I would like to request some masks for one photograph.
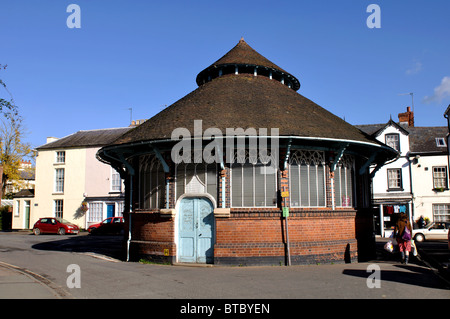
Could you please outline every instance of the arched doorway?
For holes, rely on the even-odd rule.
[[[214,217],[214,210],[213,205],[210,200],[205,197],[186,197],[181,200],[179,207],[178,230],[178,262],[201,263],[213,263],[214,259],[215,222]]]

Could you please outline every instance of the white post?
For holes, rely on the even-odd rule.
[[[380,225],[380,231],[381,237],[384,237],[384,219],[383,210],[383,206],[381,203],[379,209]]]

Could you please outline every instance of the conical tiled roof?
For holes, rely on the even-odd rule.
[[[199,86],[218,76],[230,73],[247,73],[261,75],[276,79],[290,86],[292,89],[297,90],[300,88],[300,83],[297,78],[287,72],[260,54],[248,45],[242,37],[237,45],[218,60],[198,74],[196,81]]]
[[[287,75],[282,70],[249,47],[242,39],[235,47],[215,63],[200,73],[208,77],[198,88],[154,116],[139,126],[129,131],[112,143],[108,149],[120,149],[133,147],[148,142],[152,143],[170,141],[174,130],[180,128],[187,128],[194,135],[194,120],[202,120],[203,131],[209,128],[216,128],[225,134],[227,128],[244,128],[266,129],[279,128],[279,137],[292,138],[304,145],[314,145],[321,143],[332,148],[337,147],[340,143],[349,144],[355,153],[364,152],[368,157],[376,148],[380,158],[376,161],[383,162],[388,158],[394,158],[397,153],[325,109],[301,95],[282,81],[258,72],[256,75],[250,72],[240,72],[239,66],[245,70],[244,65],[256,65]],[[220,73],[213,76],[213,71],[229,65],[228,61],[233,65],[238,65],[238,72]]]
[[[249,64],[267,67],[279,70],[283,72],[288,73],[287,72],[267,59],[252,48],[247,44],[243,38],[241,38],[237,45],[233,48],[221,58],[211,65],[210,67],[215,67],[226,64]]]

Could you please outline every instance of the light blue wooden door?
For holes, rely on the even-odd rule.
[[[179,258],[178,258],[180,262],[207,263],[212,263],[214,255],[213,249],[215,232],[214,234],[214,222],[213,205],[207,198],[185,198],[180,202],[179,219],[179,246],[178,244]]]

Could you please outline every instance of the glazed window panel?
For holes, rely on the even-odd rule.
[[[64,186],[65,170],[62,168],[60,168],[55,170],[55,192],[58,193],[63,193],[64,191]]]
[[[112,169],[111,178],[111,191],[116,192],[120,192],[122,189],[122,181],[120,177],[120,174],[114,169]]]
[[[436,167],[433,167],[433,183],[434,189],[443,189],[447,188],[447,170],[445,166],[440,166]]]
[[[165,173],[159,160],[153,156],[144,156],[140,158],[139,175],[139,208],[142,209],[163,208],[165,203]]]
[[[89,203],[89,212],[88,217],[89,215],[88,222],[101,222],[103,218],[103,203],[101,202],[92,202],[94,203]]]
[[[402,178],[401,169],[387,169],[388,179],[388,189],[393,190],[398,190],[402,188]]]
[[[450,205],[448,204],[434,204],[432,205],[433,211],[433,218],[434,222],[450,222]]]
[[[334,175],[335,201],[335,205],[338,207],[353,207],[353,163],[354,161],[352,156],[344,155],[336,167]]]
[[[386,134],[385,137],[386,145],[398,151],[400,151],[399,134],[393,133],[395,134]]]
[[[276,207],[277,179],[275,171],[270,164],[264,164],[260,162],[253,164],[247,160],[245,164],[235,163],[231,165],[231,203],[232,207]]]
[[[296,150],[291,153],[289,164],[289,171],[290,203],[291,207],[322,207],[326,206],[326,197],[325,168],[324,153],[320,151],[306,150]]]
[[[54,200],[54,216],[59,218],[63,218],[63,200]]]
[[[56,154],[56,163],[65,163],[65,151],[57,151]]]

